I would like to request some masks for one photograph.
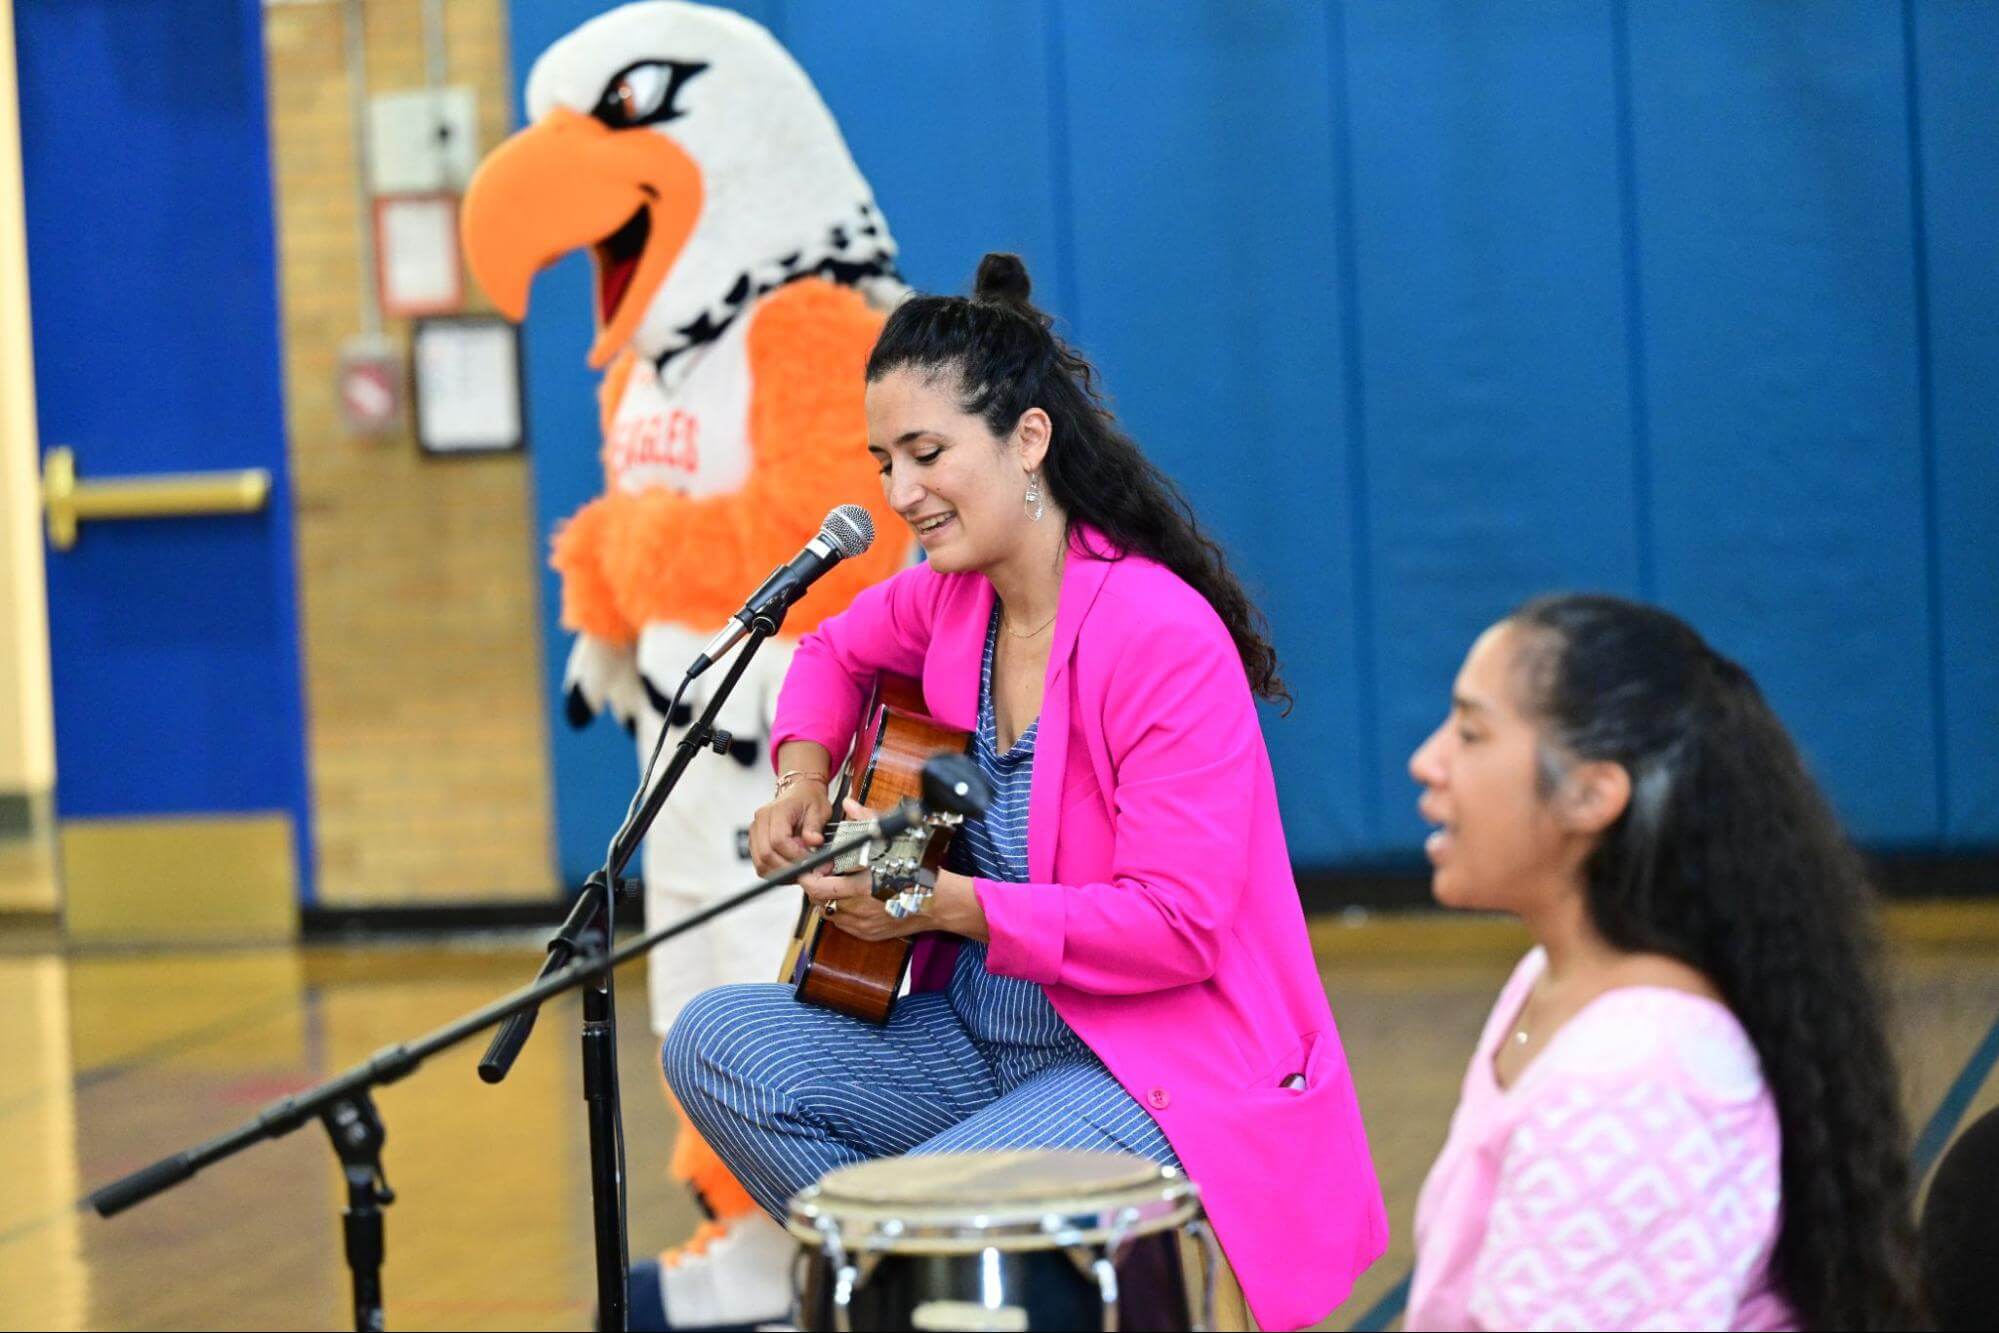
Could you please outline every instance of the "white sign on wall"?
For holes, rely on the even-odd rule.
[[[430,453],[471,453],[515,449],[523,443],[519,358],[514,326],[498,316],[463,316],[416,321],[412,333],[418,443]]]

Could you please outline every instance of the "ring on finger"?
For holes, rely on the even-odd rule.
[[[826,915],[831,915],[836,913],[838,909],[838,899],[827,901],[824,905],[823,910]]]

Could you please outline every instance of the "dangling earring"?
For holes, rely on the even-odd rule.
[[[1031,472],[1029,476],[1029,484],[1023,498],[1024,507],[1030,520],[1037,522],[1042,519],[1044,512],[1038,474]]]

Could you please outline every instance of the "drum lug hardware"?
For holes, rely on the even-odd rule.
[[[852,1264],[843,1264],[837,1269],[832,1296],[834,1330],[838,1333],[853,1333],[851,1302],[858,1277],[858,1270]]]
[[[1092,1244],[1077,1242],[1074,1238],[1075,1233],[1071,1230],[1069,1242],[1063,1245],[1063,1252],[1080,1275],[1097,1285],[1103,1312],[1103,1329],[1117,1329],[1118,1293],[1115,1267],[1109,1250],[1100,1251]],[[1043,1221],[1045,1226],[1054,1218]]]
[[[1119,1328],[1119,1294],[1115,1263],[1123,1250],[1131,1228],[1142,1219],[1139,1209],[1128,1207],[1115,1214],[1100,1253],[1084,1250],[1087,1259],[1072,1248],[1069,1252],[1072,1262],[1088,1276],[1094,1277],[1098,1287],[1102,1310],[1102,1329],[1112,1333]]]
[[[1211,1227],[1204,1218],[1196,1217],[1188,1222],[1188,1229],[1196,1233],[1200,1244],[1203,1274],[1201,1303],[1203,1315],[1195,1328],[1202,1330],[1215,1329],[1217,1310],[1217,1293],[1216,1288],[1221,1258],[1217,1239]]]
[[[1131,1231],[1142,1219],[1140,1211],[1134,1207],[1125,1207],[1114,1216],[1105,1244],[1105,1255],[1113,1260],[1119,1257]]]
[[[1102,1329],[1109,1333],[1114,1333],[1119,1327],[1119,1294],[1115,1267],[1110,1257],[1097,1257],[1092,1265],[1098,1284],[1102,1307]]]
[[[851,1302],[859,1277],[858,1268],[849,1258],[839,1233],[838,1224],[828,1217],[822,1215],[814,1222],[835,1270],[831,1304],[834,1327],[839,1333],[853,1333]]]
[[[1072,1260],[1077,1258],[1072,1249],[1080,1244],[1080,1233],[1070,1224],[1069,1220],[1060,1214],[1050,1213],[1043,1217],[1040,1224],[1042,1232],[1050,1237],[1058,1246],[1070,1251]],[[1087,1262],[1078,1260],[1078,1267],[1087,1269]]]
[[[802,1328],[806,1320],[805,1295],[807,1288],[807,1276],[812,1256],[811,1250],[800,1247],[793,1256],[791,1267],[791,1285],[793,1294],[792,1323]]]

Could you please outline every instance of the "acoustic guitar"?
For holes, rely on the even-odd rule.
[[[925,713],[919,684],[906,678],[887,676],[879,678],[832,805],[837,813],[848,796],[871,810],[886,811],[921,793],[923,764],[939,754],[967,752],[972,740],[970,733],[940,723]],[[888,1019],[908,968],[912,939],[863,941],[829,924],[822,907],[805,903],[779,979],[793,984],[798,999],[879,1024]],[[915,914],[927,903],[959,817],[946,815],[931,817],[892,843],[877,841],[832,862],[827,873],[872,872],[873,895],[897,918]],[[844,820],[825,829],[828,842],[852,836],[864,826]]]

